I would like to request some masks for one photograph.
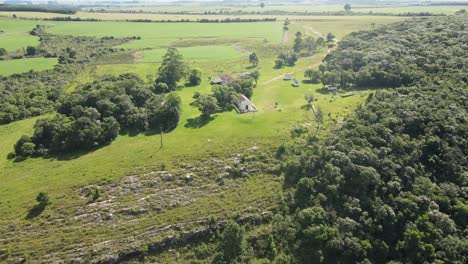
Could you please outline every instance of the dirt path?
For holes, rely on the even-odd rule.
[[[274,81],[279,80],[283,78],[285,74],[291,74],[291,75],[298,72],[303,71],[307,69],[319,66],[327,55],[330,54],[333,49],[335,49],[338,44],[338,41],[335,37],[334,43],[335,41],[335,47],[333,48],[328,48],[327,52],[328,53],[323,56],[322,60],[318,62],[308,66],[304,68],[298,69],[294,71],[286,73],[284,73],[280,75],[270,79],[262,83],[264,85],[268,84]],[[308,32],[317,35],[321,37],[325,37],[322,33],[317,31],[310,27],[304,27],[307,33]],[[317,55],[314,55],[309,58],[313,58]],[[283,41],[284,39],[284,35],[286,34],[283,34]]]

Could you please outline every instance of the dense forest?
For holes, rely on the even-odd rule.
[[[352,86],[363,87],[389,87],[410,86],[414,85],[423,86],[434,84],[442,85],[449,83],[462,85],[468,83],[467,71],[468,59],[466,47],[467,39],[467,18],[464,14],[455,16],[410,20],[395,24],[387,25],[371,31],[361,31],[350,34],[341,41],[337,51],[329,55],[326,60],[326,64],[321,65],[321,79],[324,84],[338,85],[342,87]]]
[[[371,94],[364,105],[359,107],[340,127],[323,140],[310,135],[281,152],[284,165],[286,195],[283,213],[276,215],[272,225],[278,253],[277,263],[445,263],[466,263],[468,254],[467,226],[468,222],[467,190],[468,170],[468,119],[467,108],[468,94],[466,74],[467,56],[467,16],[410,20],[370,31],[355,33],[344,39],[337,52],[328,59],[328,69],[352,71],[357,77],[354,86],[409,86],[387,90],[380,90]]]

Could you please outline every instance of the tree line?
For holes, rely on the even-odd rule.
[[[118,76],[107,76],[78,88],[76,91],[60,98],[56,117],[39,119],[34,126],[33,136],[22,136],[14,146],[15,155],[23,158],[31,156],[44,156],[52,154],[72,152],[78,150],[89,150],[110,143],[122,132],[159,132],[172,130],[177,126],[181,111],[181,99],[175,94],[154,94],[151,90],[144,86],[144,82],[137,76],[132,74],[125,74]]]
[[[50,13],[69,14],[75,14],[77,10],[72,8],[64,7],[41,6],[39,5],[12,5],[0,4],[0,11],[6,11],[11,12],[15,11],[22,12],[45,12]]]
[[[468,83],[468,78],[466,77],[467,65],[466,51],[464,51],[464,40],[463,35],[466,30],[466,15],[460,15],[428,19],[409,20],[395,24],[387,25],[371,31],[364,31],[352,33],[341,40],[337,51],[327,56],[324,64],[320,66],[319,70],[307,75],[315,82],[321,81],[325,85],[337,85],[341,87],[393,87],[418,85],[425,86],[433,83],[450,82],[462,85]]]
[[[33,71],[7,76],[0,76],[0,124],[4,124],[30,117],[37,116],[53,111],[63,93],[63,89],[77,73],[81,70],[88,64],[107,56],[124,52],[123,51],[112,47],[124,43],[134,38],[117,39],[112,37],[97,38],[93,37],[57,36],[46,33],[42,26],[37,26],[31,30],[31,34],[39,36],[41,40],[40,46],[36,47],[30,46],[25,49],[11,52],[5,52],[1,58],[10,59],[17,57],[54,57],[58,58],[58,64],[52,70],[40,71],[37,72]]]
[[[414,85],[407,84],[390,90],[378,90],[369,95],[364,105],[359,106],[344,122],[340,127],[323,139],[317,138],[313,132],[300,131],[304,140],[298,140],[286,147],[279,148],[277,155],[283,162],[284,184],[285,192],[282,206],[272,222],[272,233],[276,245],[274,263],[466,263],[468,254],[466,231],[468,223],[467,189],[468,153],[467,102],[468,92],[463,63],[467,58],[466,52],[462,53],[461,36],[465,29],[466,17],[451,16],[442,18],[420,19],[402,22],[365,32],[352,33],[328,63],[359,71],[369,65],[380,68],[380,76],[392,74],[399,78],[402,72],[394,72],[396,67],[382,67],[388,63],[413,62],[414,70],[420,71],[420,75]],[[369,59],[358,59],[355,53],[363,52]]]

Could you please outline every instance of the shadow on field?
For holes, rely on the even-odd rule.
[[[26,217],[24,217],[28,220],[30,220],[38,216],[44,211],[45,207],[45,206],[41,204],[36,204],[38,205],[33,206],[29,211]]]
[[[215,119],[215,116],[211,116],[207,118],[202,116],[198,116],[200,117],[192,118],[188,119],[186,125],[185,123],[184,127],[189,128],[200,128],[206,125]]]

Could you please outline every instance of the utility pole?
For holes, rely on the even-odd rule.
[[[163,133],[162,126],[160,126],[160,148],[163,148]]]

